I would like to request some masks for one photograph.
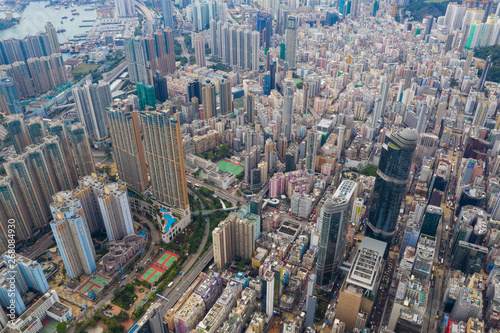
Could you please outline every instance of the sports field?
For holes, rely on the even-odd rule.
[[[237,176],[243,172],[244,172],[244,168],[236,164],[231,162],[224,159],[216,163],[219,165],[219,170],[225,172],[229,172],[236,176]]]
[[[177,259],[178,257],[178,255],[172,252],[167,250],[155,261],[155,265],[156,264],[165,269],[166,269],[170,268]]]
[[[109,283],[110,279],[106,277],[99,274],[96,274],[96,275],[87,281],[79,290],[81,293],[85,294],[90,291],[95,291],[93,292],[97,294],[101,289],[103,289],[106,284]]]
[[[153,264],[149,266],[149,267],[139,278],[140,281],[144,280],[149,282],[153,284],[158,280],[165,271],[165,270],[161,268],[156,265]]]
[[[170,251],[166,250],[160,257],[151,264],[148,268],[139,278],[139,280],[144,280],[154,284],[168,268],[170,268],[177,259],[178,255]]]

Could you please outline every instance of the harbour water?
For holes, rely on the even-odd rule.
[[[94,20],[98,17],[95,9],[91,11],[85,11],[86,8],[90,8],[90,6],[79,6],[75,5],[74,7],[69,6],[66,10],[62,5],[58,11],[54,6],[46,7],[44,6],[50,3],[47,1],[40,2],[31,2],[22,13],[13,13],[14,17],[22,17],[20,24],[0,32],[0,36],[4,39],[12,37],[19,38],[28,35],[33,35],[40,31],[45,31],[45,24],[50,21],[56,29],[64,28],[67,31],[58,33],[59,42],[62,44],[77,35],[88,33],[93,22],[82,22],[88,20]],[[77,11],[80,15],[73,15],[72,9]],[[62,19],[63,16],[67,16],[67,19]],[[83,25],[88,27],[79,27]],[[74,21],[70,21],[73,17]]]

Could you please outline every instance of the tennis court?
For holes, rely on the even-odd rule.
[[[177,259],[178,255],[170,251],[166,250],[154,263],[160,267],[166,269],[170,268]]]
[[[94,291],[95,294],[99,293],[110,280],[110,278],[108,278],[99,274],[96,274],[96,275],[88,280],[79,290],[81,293],[85,294],[90,291]]]
[[[161,268],[156,264],[151,264],[147,270],[139,277],[139,280],[143,281],[147,281],[152,284],[154,284],[161,276],[166,270],[165,270]]]
[[[225,172],[229,172],[236,176],[237,176],[243,172],[244,172],[244,168],[241,166],[227,160],[223,159],[216,163],[219,165],[219,170]]]

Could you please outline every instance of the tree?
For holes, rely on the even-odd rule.
[[[189,58],[189,63],[190,65],[194,65],[196,62],[196,57],[193,55],[192,54]]]
[[[68,323],[66,322],[59,322],[56,327],[56,332],[59,333],[63,333],[67,332],[67,327]]]
[[[220,146],[219,146],[218,150],[219,156],[220,158],[227,157],[230,153],[230,146],[227,144],[225,143]]]

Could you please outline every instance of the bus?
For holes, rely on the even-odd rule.
[[[173,286],[173,282],[170,282],[167,287],[170,288]]]

